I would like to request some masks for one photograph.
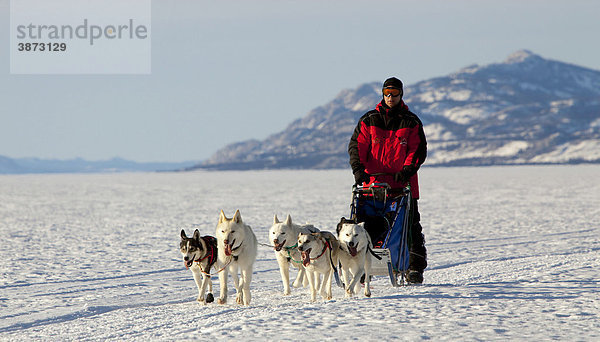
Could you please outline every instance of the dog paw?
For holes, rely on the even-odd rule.
[[[365,291],[364,295],[366,296],[364,297],[369,297],[370,299],[371,295],[371,292],[369,291]]]
[[[283,294],[284,296],[288,296],[291,295],[291,290],[287,289],[289,290],[284,290]]]
[[[218,298],[217,303],[220,304],[226,304],[226,299],[224,298]]]
[[[243,295],[241,293],[236,295],[236,303],[240,305],[243,305],[244,303],[243,299]]]
[[[206,299],[206,303],[210,303],[214,302],[214,297],[212,293],[208,293]]]

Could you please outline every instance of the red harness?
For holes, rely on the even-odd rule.
[[[314,258],[309,258],[312,260],[316,260],[322,256],[324,255],[324,254],[328,247],[329,248],[331,249],[329,242],[330,241],[325,240],[325,245],[321,253],[321,254]]]
[[[201,259],[197,260],[194,261],[198,263],[199,263],[203,261],[208,258],[209,258],[208,262],[208,266],[207,269],[210,269],[212,266],[216,261],[216,238],[215,238],[211,236],[203,236],[202,239],[204,240],[207,247],[207,252],[206,256]]]

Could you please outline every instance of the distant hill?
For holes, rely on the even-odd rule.
[[[481,66],[472,65],[447,76],[430,79],[406,86],[404,99],[412,111],[418,114],[424,123],[429,151],[426,165],[480,165],[590,163],[600,163],[600,71],[593,70],[557,61],[545,59],[527,50],[523,50],[510,55],[504,62]],[[209,159],[188,169],[276,169],[280,168],[309,169],[348,168],[347,144],[358,119],[380,101],[381,81],[361,85],[354,89],[344,90],[330,102],[313,110],[303,117],[291,123],[284,131],[276,133],[261,141],[253,140],[234,143],[219,150]]]
[[[109,172],[131,172],[144,171],[151,172],[156,171],[179,170],[194,164],[194,162],[170,163],[139,163],[118,158],[102,161],[89,161],[79,158],[67,160],[40,159],[34,158],[24,158],[16,159],[0,156],[0,174],[15,174],[38,173],[86,173]]]

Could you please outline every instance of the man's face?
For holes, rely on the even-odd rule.
[[[384,100],[387,106],[391,108],[392,108],[399,104],[401,101],[402,96],[401,95],[401,90],[394,88],[386,88],[384,89],[383,90],[383,94]]]

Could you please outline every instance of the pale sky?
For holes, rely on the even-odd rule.
[[[516,50],[527,49],[543,57],[600,70],[600,1],[594,0],[421,0],[417,1],[361,0],[254,0],[207,1],[195,0],[153,0],[152,5],[152,73],[148,75],[10,75],[8,48],[0,50],[0,155],[16,158],[27,157],[66,159],[80,157],[91,160],[109,159],[116,156],[137,161],[181,161],[206,159],[225,144],[248,139],[262,139],[285,128],[291,122],[333,99],[341,90],[393,76],[399,77],[408,85],[430,78],[449,74],[469,65],[500,62]],[[9,47],[9,0],[0,0],[0,46]]]

